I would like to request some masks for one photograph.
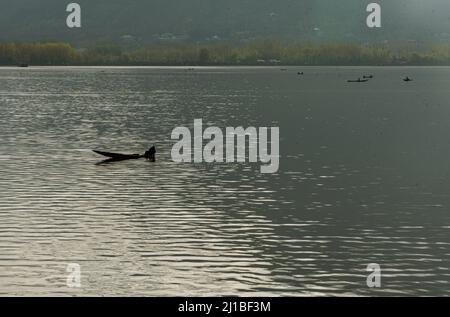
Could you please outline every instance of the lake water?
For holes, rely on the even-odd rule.
[[[193,72],[182,68],[1,68],[0,76],[0,295],[110,295],[181,296],[228,295],[254,296],[363,295],[450,295],[450,68],[359,68],[309,67],[302,68],[196,68]],[[192,127],[195,118],[202,118],[205,126],[280,126],[280,169],[278,174],[260,174],[259,164],[178,164],[171,161],[171,131],[178,126]],[[152,144],[156,144],[158,151],[156,164],[141,160],[96,165],[101,159],[92,149],[141,154]],[[378,263],[382,270],[382,288],[372,289],[366,285],[368,263]],[[66,266],[77,262],[81,267],[81,288],[68,288]],[[345,81],[369,73],[375,76],[370,82],[352,84]],[[407,75],[415,79],[406,84],[401,78]]]

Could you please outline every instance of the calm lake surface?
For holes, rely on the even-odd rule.
[[[1,68],[0,76],[0,295],[95,295],[196,296],[235,295],[249,296],[370,295],[450,295],[450,68],[357,68],[301,68],[196,68],[193,72],[182,68]],[[178,164],[171,161],[171,131],[178,126],[192,127],[195,118],[202,118],[204,126],[280,126],[280,169],[278,174],[260,174],[260,164]],[[92,149],[141,154],[154,142],[158,150],[156,164],[140,160],[96,166],[101,159]],[[382,270],[382,288],[370,289],[366,284],[368,263],[378,263]],[[68,263],[79,263],[82,271],[82,288],[69,288],[66,284]],[[367,83],[346,83],[366,73],[376,77]],[[407,84],[401,80],[406,75],[415,79]]]

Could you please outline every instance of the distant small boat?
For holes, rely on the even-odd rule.
[[[411,78],[407,77],[403,79],[404,82],[408,82],[413,81]]]
[[[105,157],[110,158],[105,161],[104,161],[100,163],[106,163],[120,161],[130,160],[134,160],[142,158],[145,158],[153,162],[155,161],[155,158],[156,150],[154,146],[147,151],[143,155],[139,154],[126,154],[107,152],[95,150],[92,151],[94,152]]]
[[[299,72],[296,74],[300,75],[304,75],[304,72]]]
[[[353,83],[359,83],[366,82],[370,81],[367,79],[363,79],[359,78],[356,80],[349,80],[346,82]]]
[[[101,151],[94,150],[92,151],[100,155],[116,160],[125,160],[138,159],[143,157],[142,155],[138,154],[125,154],[113,153]]]
[[[29,64],[25,63],[22,63],[18,65],[18,67],[25,68],[29,67]]]
[[[366,79],[371,79],[375,76],[371,75],[364,75],[363,78]]]

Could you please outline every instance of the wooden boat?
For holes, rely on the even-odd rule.
[[[125,160],[138,159],[144,157],[143,155],[137,154],[127,154],[113,153],[100,151],[94,150],[92,151],[100,155],[107,157],[111,159],[118,160]]]
[[[156,148],[153,146],[147,151],[143,155],[139,154],[125,154],[108,152],[95,150],[92,151],[100,155],[107,157],[108,159],[100,163],[107,163],[121,161],[130,160],[134,160],[142,158],[146,158],[148,160],[152,162],[156,162],[155,161]]]
[[[370,80],[366,79],[362,79],[358,78],[357,80],[349,80],[346,82],[353,83],[358,83],[367,82]]]

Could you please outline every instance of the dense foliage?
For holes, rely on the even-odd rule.
[[[235,46],[225,43],[219,43],[207,45],[182,44],[176,45],[157,45],[135,50],[123,50],[120,46],[110,45],[102,45],[86,50],[77,50],[68,44],[64,43],[0,43],[0,65],[17,65],[21,64],[42,65],[450,65],[450,46],[442,44],[433,46],[421,52],[413,52],[406,50],[394,52],[384,47],[377,47],[359,46],[354,44],[336,43],[314,45],[308,44],[284,45],[276,41],[267,40],[249,43],[245,45]]]

